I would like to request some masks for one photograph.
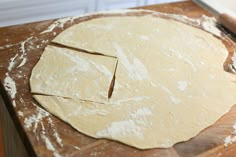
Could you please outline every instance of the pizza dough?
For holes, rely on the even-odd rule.
[[[223,71],[223,64],[228,53],[227,50],[220,40],[201,30],[173,20],[148,15],[142,16],[102,17],[86,21],[75,25],[67,29],[57,36],[53,41],[67,47],[63,49],[52,47],[48,47],[34,69],[31,78],[32,82],[39,71],[43,78],[31,83],[31,89],[38,89],[38,93],[47,94],[45,95],[34,95],[34,97],[43,107],[69,124],[79,131],[96,138],[106,138],[116,140],[134,147],[142,149],[158,148],[165,148],[173,146],[175,143],[188,140],[213,123],[230,109],[230,108],[236,101],[236,87],[231,75]],[[64,57],[70,54],[70,47],[88,51],[87,56],[93,60],[97,66],[104,65],[109,72],[115,75],[115,82],[113,92],[108,101],[104,101],[106,96],[99,98],[99,92],[106,93],[111,84],[112,75],[108,76],[101,74],[101,85],[98,89],[94,84],[94,79],[90,74],[94,72],[88,71],[85,76],[80,72],[74,76],[64,70],[59,71],[64,75],[56,82],[55,86],[49,86],[45,87],[44,83],[51,74],[52,69],[60,63],[62,69],[66,69],[71,68],[69,61],[59,60],[54,60],[50,56],[46,61],[44,58],[50,48],[55,50],[53,55],[58,56],[62,53]],[[69,82],[76,87],[80,94],[80,97],[74,97],[76,91],[61,85]],[[87,81],[82,82],[83,86],[74,83],[70,80],[77,77],[86,77]],[[78,69],[83,69],[84,64],[78,64]],[[95,53],[102,54],[104,58],[99,61],[100,56]],[[92,93],[85,92],[85,87]],[[114,69],[116,62],[115,58],[117,58],[117,67]],[[72,51],[80,56],[80,51],[76,52]],[[54,66],[47,66],[52,63]]]
[[[98,55],[90,55],[90,54],[73,50],[51,46],[47,46],[37,65],[32,71],[32,75],[30,79],[31,92],[40,94],[53,95],[70,98],[107,103],[108,101],[108,93],[114,74],[117,62],[116,58],[109,57]]]

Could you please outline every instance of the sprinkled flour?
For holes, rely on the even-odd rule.
[[[36,110],[35,112],[37,113],[33,114],[27,118],[24,119],[25,128],[31,128],[34,124],[34,130],[36,130],[39,122],[45,117],[49,116],[49,113],[46,111],[37,106],[36,105]]]
[[[170,98],[170,99],[174,104],[178,104],[182,101],[174,95],[171,91],[171,90],[167,88],[167,87],[160,83],[158,83],[159,87],[165,92],[167,93]]]
[[[48,117],[47,121],[48,119],[48,122],[52,128],[53,132],[53,135],[57,142],[61,147],[63,147],[62,140],[59,135],[55,128],[55,125],[50,117]]]
[[[151,98],[147,96],[135,96],[137,97],[132,97],[124,99],[121,99],[114,102],[114,104],[120,104],[126,102],[133,101],[137,101],[135,102],[146,100]]]
[[[62,140],[59,135],[51,118],[49,113],[43,109],[34,104],[32,105],[36,107],[36,109],[35,113],[29,116],[24,119],[24,127],[28,129],[32,129],[37,139],[38,140],[39,140],[38,133],[36,132],[40,131],[40,134],[39,134],[41,138],[44,142],[46,146],[47,149],[53,152],[54,157],[60,157],[59,153],[53,145],[50,139],[45,130],[44,124],[43,123],[43,119],[46,119],[50,127],[50,130],[52,130],[53,134],[52,133],[53,137],[58,144],[62,147],[63,147]],[[19,115],[23,115],[24,114],[19,111],[18,113]],[[41,128],[38,128],[39,124],[41,125]]]
[[[23,58],[22,62],[20,63],[21,64],[16,67],[19,68],[23,66],[23,64],[24,66],[27,61],[27,58]]]
[[[152,115],[152,113],[150,109],[146,107],[142,107],[133,112],[129,114],[130,116],[130,118],[126,120],[115,122],[111,122],[111,123],[108,127],[103,130],[97,132],[96,135],[99,137],[105,137],[109,136],[113,138],[116,138],[124,136],[125,137],[131,136],[135,136],[138,138],[143,139],[143,134],[142,127],[145,126],[145,127],[153,125],[148,121],[147,117]]]
[[[50,25],[49,24],[48,28],[40,33],[41,34],[47,33],[52,31],[56,28],[63,28],[65,23],[68,22],[73,22],[76,17],[65,17],[67,18],[62,18],[57,20]]]
[[[14,99],[12,103],[14,108],[15,106],[16,108],[16,103]]]
[[[4,81],[4,86],[6,90],[10,95],[12,99],[15,99],[16,93],[17,93],[15,81],[10,77],[8,73],[7,73],[5,78]]]
[[[16,67],[18,68],[22,67],[27,61],[26,54],[25,45],[28,41],[32,39],[34,37],[30,37],[25,40],[21,42],[16,44],[11,44],[14,45],[20,44],[20,50],[21,54],[17,53],[16,53],[14,57],[10,58],[8,67],[8,71],[4,80],[4,86],[6,90],[9,94],[13,100],[13,106],[16,107],[16,103],[14,99],[15,99],[17,91],[16,84],[14,80],[10,75],[10,72],[14,69],[20,59],[21,61],[21,63]]]
[[[132,10],[128,9],[125,9],[121,10],[108,11],[104,11],[93,13],[89,13],[78,16],[69,17],[63,18],[61,18],[57,20],[50,25],[49,25],[47,29],[41,32],[40,34],[43,34],[51,32],[56,28],[63,28],[65,23],[69,22],[73,22],[74,20],[78,18],[83,17],[94,15],[105,14],[117,14],[115,13],[119,14],[122,13],[126,14],[124,13],[134,12],[138,12],[141,10]],[[56,32],[53,32],[53,35],[56,35]]]
[[[11,58],[9,62],[8,71],[11,71],[12,70],[16,63],[15,60],[17,56],[18,58],[18,54],[17,54],[12,58]]]
[[[106,129],[97,132],[97,136],[103,137],[109,135],[113,137],[129,135],[134,135],[139,138],[143,138],[143,134],[141,129],[141,125],[150,125],[146,119],[147,116],[152,116],[152,111],[148,108],[144,107],[130,113],[130,119],[116,122],[112,122]],[[53,137],[62,148],[63,146],[62,140],[56,130],[55,125],[50,117],[48,112],[35,105],[36,109],[35,113],[29,116],[24,119],[24,127],[28,129],[32,129],[35,134],[38,127],[41,123],[40,137],[44,142],[48,150],[52,151],[54,156],[60,157],[60,155],[51,141],[51,139],[46,134],[45,128],[42,121],[44,119],[46,119],[51,128],[53,133]],[[169,14],[161,13],[150,11],[154,14],[167,15],[179,20],[179,21],[190,22],[193,24],[202,26],[203,29],[209,32],[218,36],[221,36],[221,32],[216,26],[216,21],[212,18],[204,16],[200,19],[195,20],[182,15]],[[127,65],[129,71],[130,77],[140,80],[147,79],[149,78],[148,72],[142,64],[138,59],[134,58],[132,62],[123,57],[123,63]],[[9,72],[16,67],[19,68],[25,65],[27,61],[26,54],[25,44],[34,37],[31,37],[20,43],[20,52],[10,59],[8,69]],[[13,106],[16,107],[15,99],[17,91],[16,84],[12,77],[10,77],[9,73],[6,73],[6,77],[4,80],[4,86],[9,94],[13,100]],[[45,30],[40,33],[41,34],[52,32],[56,28],[63,28],[65,23],[69,22],[73,22],[77,17],[69,17],[67,18],[59,19],[53,23]],[[178,104],[180,100],[171,93],[167,87],[161,85],[163,90],[168,93],[174,103]],[[104,110],[98,110],[94,109],[94,110],[85,111],[84,114],[100,114],[104,116],[109,113]],[[236,141],[236,136],[227,136],[224,141],[226,146]],[[113,13],[126,13],[130,12],[143,11],[141,10],[122,10],[120,11],[104,12],[96,13],[94,14]],[[179,81],[177,86],[180,90],[184,91],[188,85],[186,81]],[[122,60],[122,50],[118,45],[114,45],[117,51],[117,56],[118,54]],[[148,99],[148,97],[136,97],[129,99],[140,101],[144,99]],[[103,68],[96,67],[103,70],[101,71],[107,75],[111,75],[110,72]],[[233,66],[236,67],[236,55],[232,56]],[[18,116],[25,117],[24,113],[18,110]],[[14,44],[10,44],[0,48],[2,49],[14,46]],[[150,40],[145,36],[140,36],[140,40]],[[234,129],[234,133],[236,133],[236,122],[233,127]],[[84,16],[95,15],[93,14],[82,15]],[[76,146],[73,147],[79,150],[80,148]],[[42,41],[42,43],[46,43],[49,41]],[[57,35],[54,31],[52,35]],[[20,59],[20,63],[16,62]],[[39,48],[39,45],[35,47]],[[123,101],[129,101],[128,99]],[[146,12],[146,10],[142,10]]]
[[[48,137],[44,134],[46,134],[45,131],[42,131],[41,133],[41,137],[43,140],[48,150],[52,151],[54,156],[55,157],[61,157],[61,156],[55,148]]]
[[[129,135],[131,136],[135,136],[142,139],[143,137],[143,133],[140,126],[137,125],[134,121],[135,120],[128,119],[130,120],[126,120],[117,122],[112,122],[107,128],[96,133],[97,136],[100,137],[104,137],[111,136],[113,138],[125,136]]]
[[[204,30],[209,32],[219,37],[221,37],[221,31],[217,28],[217,24],[215,18],[211,17],[208,17],[204,15],[201,18],[197,19],[193,19],[188,17],[184,15],[172,14],[165,13],[153,11],[152,10],[136,9],[123,9],[121,10],[107,11],[103,11],[94,13],[90,13],[78,16],[66,18],[64,18],[63,22],[55,22],[51,25],[48,28],[48,29],[42,32],[41,33],[41,34],[46,33],[51,31],[56,27],[63,27],[64,23],[68,21],[72,21],[71,22],[75,19],[82,17],[90,16],[94,15],[111,14],[122,14],[140,12],[140,11],[143,12],[150,13],[154,15],[167,16],[182,22],[191,24],[197,26],[201,26]],[[145,40],[148,38],[144,38],[140,37]],[[62,23],[63,25],[59,24]],[[70,19],[71,18],[73,19]]]
[[[24,66],[27,61],[26,54],[27,56],[26,52],[25,45],[28,41],[32,39],[33,37],[32,36],[26,39],[26,40],[21,42],[20,45],[20,50],[21,54],[19,58],[20,60],[21,58],[21,62],[18,66],[18,68],[23,66],[23,64]]]
[[[80,150],[81,148],[77,146],[74,146],[75,149]]]
[[[113,47],[114,47],[116,51],[115,52],[121,63],[122,64],[125,66],[128,72],[129,77],[134,80],[141,80],[148,79],[149,77],[148,72],[144,65],[142,63],[138,58],[133,57],[133,60],[131,61],[129,61],[127,57],[124,53],[122,49],[117,43],[113,43]]]
[[[201,17],[201,25],[203,29],[219,37],[221,37],[221,32],[217,27],[217,23],[215,18],[213,17],[208,17],[204,15]]]
[[[181,91],[185,91],[187,89],[188,83],[187,81],[178,81],[177,84],[178,89]]]
[[[19,111],[17,112],[20,117],[24,117],[24,113],[21,111]]]

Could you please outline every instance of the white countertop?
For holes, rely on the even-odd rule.
[[[154,4],[169,2],[179,1],[181,0],[0,0],[0,27],[26,23],[45,20],[58,18],[62,17],[73,16],[77,16],[86,13],[91,12],[95,12],[103,10],[107,10],[120,9],[134,7],[147,5]]]

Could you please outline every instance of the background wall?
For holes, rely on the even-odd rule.
[[[182,0],[0,0],[0,27],[12,25],[25,23],[38,21],[57,18],[61,17],[72,16],[80,15],[85,13],[106,10],[120,9],[125,8],[129,8],[139,6],[155,4],[180,1]]]

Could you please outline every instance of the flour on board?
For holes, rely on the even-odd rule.
[[[224,146],[226,147],[231,144],[235,142],[236,142],[236,134],[235,136],[236,132],[236,122],[233,126],[233,130],[234,129],[232,133],[232,135],[227,136],[224,140]]]
[[[16,99],[15,98],[17,91],[15,81],[10,77],[8,73],[7,73],[5,78],[4,81],[4,86],[6,90],[10,95],[12,99]]]
[[[27,56],[26,52],[25,45],[28,41],[32,39],[33,37],[32,36],[26,39],[26,40],[21,42],[20,45],[20,49],[21,55],[20,56],[21,62],[18,66],[18,68],[23,66],[23,64],[24,66],[27,61],[26,54]]]
[[[61,157],[61,156],[55,148],[48,137],[44,134],[46,134],[45,131],[42,131],[41,133],[41,137],[45,144],[47,148],[47,149],[53,152],[53,156],[56,157]]]
[[[75,149],[80,150],[81,148],[77,146],[74,146]]]
[[[24,66],[27,61],[27,58],[23,58],[22,62],[16,67],[19,68],[23,66],[23,64]]]
[[[50,124],[51,127],[53,132],[53,136],[56,140],[58,144],[62,147],[63,147],[62,140],[59,135],[57,131],[56,130],[55,125],[50,117],[47,118],[49,124]]]
[[[40,34],[44,34],[52,31],[56,28],[63,28],[65,23],[67,23],[69,20],[69,22],[73,22],[74,21],[74,17],[65,17],[67,18],[62,18],[57,20],[50,25],[49,25],[47,29],[41,32]]]
[[[63,147],[62,140],[59,136],[59,135],[55,128],[55,125],[52,120],[49,116],[50,114],[46,111],[34,104],[32,105],[36,107],[36,109],[35,114],[31,115],[30,116],[25,118],[24,121],[25,124],[24,127],[30,129],[28,128],[32,128],[35,135],[39,134],[35,131],[38,129],[38,125],[41,124],[40,135],[41,139],[43,140],[45,144],[47,149],[53,152],[54,157],[60,157],[60,155],[53,145],[51,141],[50,142],[50,138],[46,135],[45,128],[43,123],[43,119],[46,118],[53,132],[53,136],[58,144],[62,147]],[[19,115],[21,115],[24,113],[18,112]],[[39,137],[36,136],[37,140]]]
[[[31,128],[34,124],[34,130],[36,131],[38,124],[43,118],[49,116],[50,114],[46,111],[37,106],[36,105],[36,110],[35,112],[37,113],[30,115],[31,116],[25,118],[24,120],[25,128]]]
[[[16,83],[13,78],[13,77],[10,76],[10,72],[14,69],[20,59],[21,61],[21,63],[16,67],[18,68],[22,67],[27,62],[25,46],[26,43],[33,38],[32,36],[19,43],[15,44],[10,44],[5,46],[5,48],[6,48],[20,44],[20,50],[21,54],[17,53],[16,52],[15,56],[9,59],[9,63],[8,68],[7,66],[8,71],[4,80],[4,86],[6,90],[9,94],[12,99],[13,99],[12,103],[14,107],[16,107],[16,103],[15,99],[17,91],[16,84]],[[20,74],[20,71],[19,72]]]
[[[122,128],[131,124],[135,129],[131,129],[127,131],[129,132],[135,132],[138,136],[142,136],[141,134],[137,133],[139,129],[138,128],[134,122],[135,121],[131,121],[127,120],[129,121],[117,122],[113,123],[108,130],[104,131],[103,133],[107,132],[111,131],[110,132],[115,134],[124,132],[124,130],[126,131],[128,130]],[[4,85],[7,90],[10,94],[11,98],[15,99],[16,91],[17,93],[15,82],[7,73],[5,80],[4,81]],[[26,125],[29,129],[34,123],[34,127],[38,125],[38,122],[42,120],[43,116],[47,117],[49,115],[42,113],[44,112],[38,111],[41,113],[35,116],[33,114],[32,116],[25,120]],[[58,27],[62,28],[67,21],[71,21],[72,23],[72,18],[65,18],[65,19],[53,24],[48,27],[48,29],[40,33],[43,34],[49,32],[53,30],[57,27]],[[47,148],[52,151],[53,151],[55,157],[56,156],[60,156],[55,149],[50,140],[45,134],[45,132],[42,132],[41,136],[45,143]],[[25,49],[25,43],[32,38],[33,37],[29,38],[25,41],[21,42],[21,50],[22,54],[20,55],[20,59],[22,59],[21,63],[17,66],[19,67],[23,66],[27,61]],[[10,60],[8,70],[11,71],[14,67],[16,63],[15,60],[18,56],[18,54],[17,54],[11,59]],[[151,115],[150,109],[149,111],[145,109],[141,111],[136,112],[142,115]],[[54,132],[54,136],[59,144],[60,142],[61,144],[61,140],[56,131]],[[230,138],[232,137],[226,139],[229,141],[229,139],[234,142],[236,137]],[[116,130],[113,126],[121,126],[120,129]],[[20,111],[18,113],[21,117],[24,113]],[[143,40],[147,40],[147,38],[143,37],[140,38]],[[144,68],[143,72],[144,71],[143,73],[147,73]],[[136,77],[140,79],[146,79],[144,78]],[[143,75],[147,77],[147,74]],[[206,29],[210,29],[208,28],[203,28]]]
[[[12,103],[14,108],[15,106],[16,108],[16,103],[14,99]]]
[[[11,71],[15,65],[16,64],[15,60],[18,56],[18,52],[14,57],[10,58],[8,69],[8,71]]]
[[[17,112],[20,117],[24,117],[24,113],[21,111],[19,111]]]
[[[217,27],[217,23],[215,18],[213,17],[208,17],[204,15],[203,14],[201,18],[202,20],[201,25],[203,29],[219,37],[221,37],[221,32]]]

